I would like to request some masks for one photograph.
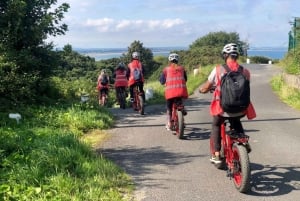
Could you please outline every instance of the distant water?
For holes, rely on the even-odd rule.
[[[79,53],[88,56],[95,58],[96,61],[114,58],[118,58],[122,56],[123,54],[127,52],[127,48],[101,48],[97,49],[76,49]],[[285,55],[287,52],[287,48],[253,48],[248,50],[248,56],[260,56],[267,57],[271,59],[282,59]],[[187,48],[183,47],[153,47],[155,48],[150,48],[153,53],[154,56],[168,56],[171,51],[176,50],[187,50]]]

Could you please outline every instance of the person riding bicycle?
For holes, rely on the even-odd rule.
[[[98,76],[97,83],[98,95],[99,105],[103,105],[101,98],[101,94],[104,93],[106,96],[107,98],[108,94],[109,85],[110,81],[109,76],[107,73],[106,69],[102,69],[100,75]]]
[[[210,113],[213,117],[212,124],[212,129],[210,137],[214,141],[214,145],[215,153],[211,156],[210,161],[213,163],[221,163],[220,155],[221,143],[221,126],[227,117],[233,130],[234,129],[237,133],[245,133],[242,125],[240,119],[246,115],[247,115],[248,119],[252,119],[256,117],[256,114],[253,106],[251,102],[246,110],[236,113],[230,113],[224,112],[222,108],[220,103],[221,89],[221,79],[226,72],[225,68],[218,65],[211,71],[207,81],[199,88],[199,93],[206,93],[213,88],[215,88],[213,95],[213,99],[210,106]],[[225,45],[222,51],[222,55],[225,62],[231,71],[237,71],[240,65],[238,64],[237,60],[239,56],[239,53],[237,45],[233,43],[230,43]],[[250,71],[244,67],[242,73],[250,82]]]
[[[127,70],[125,64],[122,62],[118,64],[114,72],[112,77],[115,79],[114,85],[115,87],[116,97],[118,97],[118,88],[122,88],[127,94],[126,90],[127,90],[128,83]]]
[[[145,95],[143,87],[144,87],[144,68],[140,60],[139,59],[139,53],[137,52],[133,52],[132,55],[132,60],[128,65],[127,75],[128,79],[128,83],[130,94],[130,100],[132,103],[134,99],[133,96],[133,89],[136,85],[137,86],[139,87],[139,91],[144,95],[142,95],[144,102],[145,100]]]
[[[172,106],[175,99],[179,97],[180,98],[187,99],[188,97],[188,91],[186,85],[187,79],[187,75],[185,70],[183,66],[179,65],[178,66],[179,59],[179,55],[175,53],[171,53],[168,58],[169,62],[169,65],[163,69],[163,71],[160,76],[159,80],[162,85],[165,85],[165,95],[167,110],[167,121],[166,128],[167,130],[171,130],[170,128],[171,124]],[[186,111],[183,111],[183,114],[186,115]]]

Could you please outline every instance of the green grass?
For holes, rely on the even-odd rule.
[[[300,91],[297,89],[290,87],[283,82],[282,76],[278,75],[280,76],[275,76],[271,81],[271,83],[272,87],[275,92],[280,98],[283,102],[296,109],[300,110]]]
[[[18,200],[23,201],[33,200],[38,201],[47,200],[78,201],[85,200],[89,201],[106,200],[122,200],[128,193],[130,196],[132,189],[132,183],[130,178],[117,166],[100,155],[95,153],[87,136],[91,133],[97,133],[99,136],[104,134],[100,131],[113,125],[114,119],[106,109],[87,104],[79,104],[69,106],[18,108],[18,112],[23,116],[19,124],[14,120],[8,118],[9,111],[0,113],[1,126],[0,131],[0,200]]]

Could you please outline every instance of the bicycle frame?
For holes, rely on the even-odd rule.
[[[183,113],[184,107],[183,103],[182,98],[175,98],[172,105],[171,122],[171,129],[176,132],[176,136],[177,135],[179,139],[183,139],[184,131],[184,117]]]
[[[133,89],[133,94],[134,102],[132,104],[133,109],[137,111],[142,115],[144,115],[144,106],[143,93],[139,91],[139,87],[136,83]]]

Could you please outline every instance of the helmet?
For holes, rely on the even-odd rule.
[[[123,68],[125,68],[125,64],[122,62],[121,62],[116,66],[119,68],[125,69]]]
[[[222,51],[223,56],[224,54],[228,54],[232,56],[236,56],[236,58],[239,54],[238,48],[236,44],[234,43],[230,43],[226,45],[225,45]]]
[[[139,57],[139,53],[137,52],[133,52],[132,55],[133,60],[134,59],[138,59]]]
[[[169,61],[172,62],[178,62],[179,58],[179,55],[175,53],[171,53],[168,58]]]

